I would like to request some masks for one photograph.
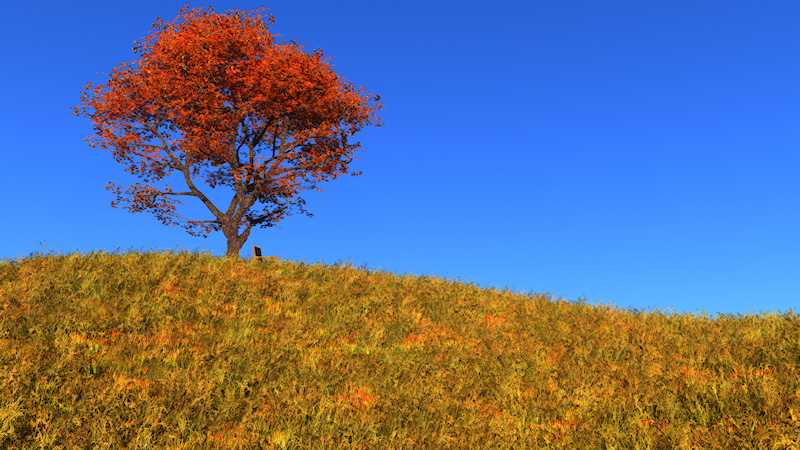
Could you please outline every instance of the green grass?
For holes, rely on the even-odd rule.
[[[611,449],[734,448],[798,449],[800,432],[800,328],[796,315],[697,315],[627,310],[530,294],[524,295],[430,277],[399,276],[340,264],[329,266],[287,261],[226,260],[205,253],[130,252],[32,256],[0,262],[0,448],[231,448],[607,448]]]

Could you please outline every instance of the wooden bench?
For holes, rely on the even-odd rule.
[[[267,260],[269,259],[278,260],[279,258],[275,256],[262,256],[260,247],[256,247],[254,244],[253,247],[254,259],[259,260]]]

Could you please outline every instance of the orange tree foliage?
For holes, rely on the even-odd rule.
[[[164,23],[159,17],[153,25],[155,31],[141,43],[135,41],[133,51],[142,55],[140,61],[123,63],[112,71],[106,86],[87,83],[74,113],[91,118],[96,133],[87,139],[92,147],[111,148],[114,158],[147,182],[158,181],[178,170],[190,190],[175,193],[168,183],[163,190],[137,183],[128,188],[124,198],[120,188],[110,182],[106,189],[116,192],[117,202],[127,202],[129,212],[151,211],[164,225],[177,224],[172,218],[185,219],[188,233],[197,236],[221,230],[227,239],[227,256],[236,257],[254,225],[273,226],[295,205],[305,214],[303,198],[295,197],[300,190],[316,188],[316,183],[344,175],[360,144],[347,141],[365,125],[382,125],[375,112],[383,106],[361,86],[357,88],[333,72],[319,49],[310,54],[295,42],[277,44],[267,28],[275,21],[270,14],[265,20],[257,11],[216,14],[211,8],[190,10],[187,4],[173,22]],[[217,184],[230,186],[235,192],[228,208],[223,213],[197,187],[192,180],[200,175],[200,168],[206,168],[205,181],[213,189]],[[214,220],[188,221],[175,212],[176,196],[197,196],[213,214]],[[257,214],[248,211],[257,202],[268,204]]]

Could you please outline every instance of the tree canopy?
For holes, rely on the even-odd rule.
[[[355,86],[333,72],[321,49],[308,53],[295,40],[278,44],[268,29],[275,19],[261,16],[262,9],[247,13],[234,10],[224,14],[185,6],[173,22],[156,21],[153,33],[132,49],[141,56],[139,61],[125,62],[114,68],[106,85],[86,84],[74,114],[91,118],[95,133],[87,139],[92,147],[110,150],[117,162],[129,165],[125,170],[151,183],[179,171],[189,190],[177,192],[168,184],[160,189],[138,182],[125,190],[111,182],[106,188],[116,193],[112,208],[124,201],[130,212],[151,211],[164,225],[182,225],[192,235],[206,237],[210,231],[222,231],[228,240],[227,256],[236,257],[254,225],[272,226],[290,213],[292,206],[311,217],[303,208],[305,201],[297,195],[301,190],[316,189],[319,182],[337,178],[340,174],[361,175],[347,170],[361,144],[349,140],[366,125],[382,125],[376,114],[380,97]],[[207,220],[188,220],[176,213],[177,196],[195,196],[204,203],[215,218]],[[204,180],[212,189],[219,185],[230,186],[234,192],[230,205],[224,211],[215,206],[194,184],[205,168]],[[263,211],[249,211],[258,202],[265,204]]]

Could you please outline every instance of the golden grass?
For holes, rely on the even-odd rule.
[[[204,253],[93,253],[86,255],[35,255],[15,261],[0,261],[0,448],[291,448],[601,448],[636,449],[745,448],[798,449],[800,376],[800,327],[794,313],[715,317],[633,311],[531,294],[524,295],[429,277],[400,276],[340,264],[329,266],[287,261],[225,260]]]

